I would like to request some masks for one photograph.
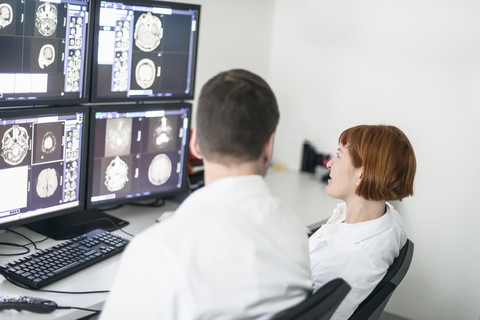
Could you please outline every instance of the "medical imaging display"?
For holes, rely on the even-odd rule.
[[[54,122],[52,123],[40,123],[34,124],[34,129],[36,134],[36,138],[34,141],[35,147],[35,151],[33,157],[35,163],[48,162],[61,160],[63,156],[63,149],[61,144],[62,142],[65,123],[63,122]],[[70,144],[73,143],[69,140]]]
[[[31,132],[29,134],[29,128],[23,125],[14,124],[4,132],[2,138],[2,142],[1,155],[4,161],[8,164],[13,166],[21,164],[24,160],[29,152]]]
[[[105,156],[122,155],[126,155],[130,154],[131,145],[132,125],[132,118],[118,118],[116,119],[111,119],[107,122],[106,133]]]
[[[89,162],[90,172],[88,202],[93,206],[99,206],[111,202],[121,200],[130,201],[136,198],[173,193],[184,189],[188,144],[190,104],[174,104],[169,106],[151,106],[145,105],[141,107],[137,105],[114,107],[98,107],[93,110],[91,116],[92,132],[94,132],[94,141],[90,143]]]
[[[97,13],[94,31],[95,39],[94,43],[92,100],[97,101],[119,101],[123,99],[141,100],[146,99],[193,99],[195,69],[197,49],[198,29],[200,6],[147,0],[133,1],[128,0],[123,2],[101,1],[97,4]]]
[[[102,171],[104,174],[104,180],[105,178],[104,184],[108,191],[113,192],[122,190],[126,188],[127,182],[129,182],[128,172],[130,167],[127,162],[123,160],[117,155],[113,160],[105,160],[109,164]]]
[[[83,205],[79,199],[82,157],[84,124],[86,111],[74,111],[59,113],[53,108],[51,112],[44,111],[38,112],[35,107],[16,112],[24,115],[11,117],[0,111],[0,136],[1,140],[0,173],[0,224],[10,221],[32,217],[47,213]]]
[[[35,0],[0,0],[0,45],[1,49],[0,70],[0,106],[23,105],[70,104],[74,102],[87,102],[86,63],[88,52],[89,0],[57,0],[53,1]]]

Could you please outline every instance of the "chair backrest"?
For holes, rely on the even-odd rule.
[[[360,304],[349,320],[370,320],[379,319],[380,315],[383,311],[393,292],[403,279],[409,268],[412,260],[414,248],[413,242],[408,239],[401,249],[398,257],[395,259],[384,277],[365,300]]]
[[[329,319],[350,290],[350,285],[344,280],[340,278],[337,278],[330,281],[316,291],[300,303],[278,314],[271,319],[275,320],[318,320]]]

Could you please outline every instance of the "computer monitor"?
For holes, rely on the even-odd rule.
[[[200,5],[157,1],[153,0],[121,0],[119,1],[97,1],[95,12],[93,57],[92,62],[92,101],[97,102],[153,100],[191,100],[194,96],[194,90],[200,11]]]
[[[160,199],[184,193],[188,190],[187,179],[187,170],[189,138],[191,117],[191,103],[158,103],[156,104],[105,106],[92,107],[91,113],[90,128],[91,137],[89,146],[87,208],[111,207],[117,204],[130,202],[137,203],[141,200]]]
[[[0,110],[0,228],[3,229],[18,225],[23,225],[81,210],[84,208],[85,190],[86,147],[89,113],[87,107],[79,106],[77,107],[51,108],[25,108],[10,110]]]
[[[1,0],[0,5],[0,107],[77,104],[88,101],[89,86],[86,81],[88,76],[86,67],[89,56],[90,21],[90,0],[57,0],[53,1],[23,0]]]

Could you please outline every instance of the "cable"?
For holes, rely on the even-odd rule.
[[[24,244],[18,244],[14,243],[0,242],[0,245],[14,247],[20,248],[20,247],[25,249],[26,250],[22,252],[12,253],[10,254],[0,253],[0,256],[15,256],[24,255],[29,253],[32,251],[27,246],[31,244],[35,248],[33,249],[38,250],[36,243],[39,243],[44,241],[49,238],[48,237],[44,239],[36,241],[34,241],[28,237],[10,228],[7,228],[6,230],[17,235],[22,237],[28,241],[30,243]]]
[[[101,312],[101,310],[90,309],[86,308],[70,306],[57,306],[57,309],[75,309],[85,311],[94,312],[92,313],[97,314]]]
[[[24,238],[28,241],[34,246],[35,250],[38,250],[36,243],[39,243],[44,241],[48,239],[48,237],[45,237],[44,239],[36,241],[31,240],[31,239],[23,234],[18,232],[14,230],[9,228],[8,231],[20,236]]]
[[[119,229],[119,230],[131,237],[132,237],[132,238],[136,236],[126,231],[122,228]]]
[[[0,242],[0,245],[6,246],[15,247],[19,248],[20,247],[25,249],[27,251],[22,252],[12,253],[0,253],[0,256],[5,256],[3,257],[12,256],[17,256],[26,254],[30,253],[31,250],[26,245],[22,245],[14,243]]]

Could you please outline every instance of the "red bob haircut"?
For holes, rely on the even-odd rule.
[[[409,140],[403,132],[395,126],[385,125],[359,125],[346,130],[339,136],[339,143],[348,149],[353,164],[355,168],[363,167],[362,177],[356,190],[356,194],[369,200],[383,200],[387,201],[396,200],[401,200],[408,196],[413,195],[413,186],[416,169],[416,157],[412,146]]]

